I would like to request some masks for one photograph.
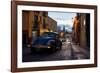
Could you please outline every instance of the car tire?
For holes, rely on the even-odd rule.
[[[30,48],[31,53],[30,51],[31,54],[34,52],[32,48]]]
[[[59,48],[57,49],[60,50],[62,49],[62,42],[59,42],[58,45]]]
[[[36,52],[35,48],[31,47],[30,49],[31,53],[32,54]]]

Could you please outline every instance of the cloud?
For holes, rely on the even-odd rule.
[[[72,20],[55,20],[59,23],[57,24],[72,24]]]
[[[48,16],[55,20],[56,22],[57,20],[57,24],[60,25],[68,25],[72,26],[73,24],[72,19],[75,15],[76,17],[76,13],[72,13],[62,12],[48,12]]]

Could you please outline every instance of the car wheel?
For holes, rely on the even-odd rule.
[[[52,47],[51,47],[53,52],[57,51],[56,50],[56,48],[53,44]]]
[[[35,48],[31,47],[31,49],[30,50],[32,54],[36,52]]]
[[[30,48],[31,53],[35,52],[34,51],[33,48]]]
[[[57,48],[59,51],[62,47],[62,42],[58,42],[57,45],[58,46]]]

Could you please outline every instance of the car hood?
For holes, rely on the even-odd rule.
[[[47,44],[49,40],[53,40],[53,38],[51,37],[39,37],[34,41],[33,45],[39,45],[37,44],[46,45]]]

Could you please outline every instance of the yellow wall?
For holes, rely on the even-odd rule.
[[[26,19],[24,18],[24,29],[23,30],[25,29],[26,30],[28,31],[28,36],[29,38],[32,38],[32,30],[34,25],[34,16],[35,14],[34,14],[34,11],[28,11],[27,15],[25,13]],[[40,29],[40,36],[43,32],[48,32],[48,29],[47,30],[48,26],[46,26],[47,27],[46,29],[43,28],[43,19],[45,19],[45,21],[47,25],[47,17],[45,17],[43,16],[43,12],[40,12],[38,16],[38,22],[40,23],[38,24]],[[41,21],[40,21],[40,17],[41,17]],[[25,21],[27,21],[27,23]],[[25,12],[26,13],[26,12]]]
[[[34,12],[30,11],[29,14],[29,38],[33,37],[32,36],[32,29],[34,22]]]

